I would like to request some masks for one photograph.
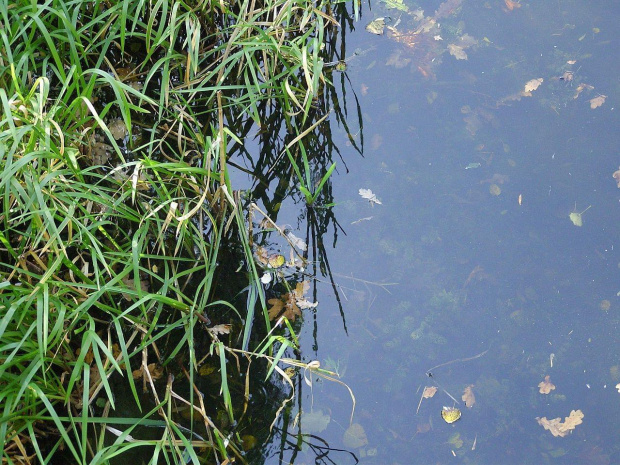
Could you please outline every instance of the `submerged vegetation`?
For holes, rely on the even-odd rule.
[[[126,463],[132,456],[151,463],[242,463],[269,434],[269,426],[294,390],[292,374],[280,367],[287,364],[331,378],[334,374],[289,358],[297,347],[296,327],[280,314],[270,316],[267,301],[297,288],[309,258],[329,270],[320,237],[330,225],[332,154],[339,152],[328,137],[332,70],[326,63],[336,61],[341,24],[352,21],[343,5],[282,0],[222,2],[47,1],[43,3],[0,1],[0,102],[2,109],[0,136],[2,227],[0,234],[0,384],[3,463]],[[309,252],[304,241],[291,243],[291,262],[273,264],[259,260],[271,233],[285,235],[269,217],[256,231],[251,212],[258,200],[273,211],[296,184],[307,208]],[[248,192],[239,192],[229,179],[231,166],[251,174],[255,184]],[[261,155],[251,156],[244,143],[258,127]],[[252,414],[259,402],[267,402],[272,418]],[[254,387],[276,372],[287,382]],[[265,270],[276,282],[267,296],[261,279]],[[335,106],[333,115],[346,126],[341,107]]]

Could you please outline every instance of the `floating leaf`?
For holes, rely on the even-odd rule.
[[[446,423],[450,424],[455,422],[461,418],[461,410],[455,407],[448,407],[444,406],[441,412],[442,417]]]
[[[162,366],[155,363],[152,363],[147,366],[150,375],[153,380],[157,380],[161,378],[163,374],[164,370]],[[135,380],[139,379],[143,376],[144,370],[143,364],[139,369],[133,371],[132,376]]]
[[[526,93],[529,92],[535,91],[542,83],[543,82],[543,78],[536,78],[538,79],[533,79],[529,81],[525,84],[524,90]]]
[[[364,189],[360,188],[358,192],[361,197],[368,200],[371,203],[382,204],[382,202],[378,200],[375,194],[369,189]]]
[[[466,387],[462,396],[462,399],[465,403],[466,407],[470,408],[474,405],[476,401],[475,396],[472,389],[474,385],[470,385]]]
[[[381,17],[374,20],[369,23],[366,27],[366,31],[377,35],[381,35],[384,33],[385,23],[385,18]]]
[[[352,449],[357,449],[362,447],[368,444],[367,437],[363,427],[358,423],[354,423],[345,431],[343,439],[343,443],[347,448]]]
[[[607,96],[604,95],[600,95],[590,100],[590,105],[591,109],[594,109],[601,106],[605,101],[607,97]]]
[[[424,388],[422,396],[424,398],[432,398],[435,394],[437,392],[438,388],[434,386],[428,386]]]
[[[466,60],[469,58],[468,57],[465,51],[461,46],[454,44],[448,44],[448,52],[458,60]]]
[[[561,421],[561,418],[557,418],[549,420],[545,417],[541,418],[537,418],[537,422],[547,430],[549,430],[553,436],[559,437],[563,437],[569,434],[575,427],[583,422],[584,415],[581,410],[572,410],[569,416],[565,418],[564,422]]]
[[[546,375],[543,381],[541,381],[538,385],[540,394],[548,394],[553,390],[555,389],[555,385],[550,381],[550,376]]]

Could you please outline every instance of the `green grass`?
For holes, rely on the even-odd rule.
[[[315,204],[336,165],[318,174],[320,182],[314,184],[313,162],[302,140],[323,121],[313,107],[328,84],[321,49],[334,23],[328,3],[261,2],[205,2],[59,1],[34,2],[0,0],[0,199],[0,431],[4,461],[11,463],[123,463],[136,453],[154,463],[214,463],[233,458],[244,462],[241,435],[231,426],[244,420],[247,389],[231,381],[248,372],[254,357],[268,376],[286,362],[285,353],[296,346],[295,328],[287,323],[276,335],[271,327],[243,201],[228,180],[228,146],[242,143],[234,124],[247,120],[262,128],[264,105],[280,107],[293,137],[285,148],[308,205]],[[244,308],[221,300],[216,294],[222,243],[234,241],[245,264],[235,291],[248,293]],[[233,335],[210,330],[207,314],[219,322],[233,322]],[[206,392],[200,369],[212,365],[219,380]],[[223,418],[203,399],[205,395],[226,414]]]

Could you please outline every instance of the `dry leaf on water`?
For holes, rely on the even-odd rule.
[[[210,333],[215,336],[222,334],[229,334],[232,327],[232,325],[230,324],[219,324],[212,327],[208,328],[207,328]]]
[[[555,385],[550,381],[550,376],[546,375],[543,381],[541,381],[538,385],[540,394],[548,394],[553,390],[555,389]]]
[[[428,386],[424,388],[422,396],[424,398],[432,398],[435,394],[437,392],[438,388],[434,386]]]
[[[475,396],[472,389],[474,385],[470,385],[466,387],[462,396],[462,399],[465,403],[466,407],[470,408],[474,405],[476,401]]]
[[[543,80],[543,78],[536,78],[538,79],[533,79],[529,81],[525,84],[524,91],[526,92],[530,92],[534,91],[542,84]]]
[[[608,97],[605,95],[600,95],[590,100],[590,105],[591,109],[594,109],[601,106],[606,101],[604,100]]]
[[[448,44],[448,52],[458,60],[467,60],[468,58],[467,54],[466,53],[462,47],[454,44]]]
[[[554,437],[563,437],[569,434],[575,427],[583,422],[584,415],[581,410],[572,410],[569,416],[565,418],[564,422],[561,421],[561,418],[557,418],[549,420],[545,417],[541,418],[537,418],[537,422],[547,430],[549,430]]]

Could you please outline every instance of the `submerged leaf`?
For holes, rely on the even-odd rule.
[[[381,17],[383,18],[378,18],[369,23],[366,27],[366,31],[377,35],[381,35],[384,33],[385,23],[385,18]]]
[[[321,411],[316,411],[318,412],[303,413],[301,419],[301,423],[304,434],[310,434],[319,433],[325,430],[329,424],[331,420],[330,416],[326,414]]]
[[[461,46],[454,44],[448,44],[448,52],[458,60],[467,60],[468,58],[467,54]]]
[[[363,427],[358,423],[354,423],[345,431],[343,439],[344,446],[348,448],[353,449],[360,448],[368,444],[367,436]]]
[[[605,101],[607,97],[607,96],[604,95],[600,95],[590,100],[590,105],[591,109],[594,109],[601,106]]]
[[[470,385],[466,387],[462,396],[462,399],[465,403],[466,407],[470,408],[474,405],[476,401],[475,396],[472,389],[474,385]]]
[[[428,386],[424,388],[422,396],[424,398],[431,398],[434,396],[438,389],[436,386]]]

